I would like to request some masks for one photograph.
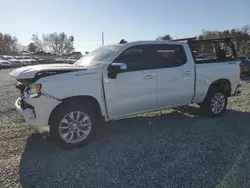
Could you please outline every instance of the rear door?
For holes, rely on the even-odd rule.
[[[172,107],[185,105],[190,103],[194,94],[194,88],[195,72],[193,59],[191,57],[191,53],[187,49],[187,53],[182,44],[156,44],[155,47],[155,60],[158,66],[157,73],[157,105],[161,108],[168,107]],[[188,56],[187,58],[186,52]]]

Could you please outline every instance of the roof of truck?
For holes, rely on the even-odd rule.
[[[164,40],[158,40],[160,41],[154,40],[144,40],[140,41],[134,41],[121,44],[115,44],[105,45],[109,47],[110,46],[118,47],[125,46],[137,45],[146,44],[186,44],[186,42],[180,41]]]

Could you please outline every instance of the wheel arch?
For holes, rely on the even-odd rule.
[[[218,79],[212,82],[209,87],[208,90],[208,92],[210,88],[214,86],[217,86],[223,88],[228,95],[229,97],[231,93],[231,84],[230,80],[229,80],[225,78],[221,78],[223,79]]]
[[[77,102],[78,104],[80,103],[84,105],[85,104],[90,105],[95,109],[96,113],[100,114],[101,117],[105,116],[105,113],[101,107],[100,103],[99,102],[95,97],[87,95],[81,95],[79,96],[73,96],[62,99],[61,98],[61,103],[56,106],[52,111],[49,118],[49,124],[50,126],[52,117],[61,106],[67,103]]]

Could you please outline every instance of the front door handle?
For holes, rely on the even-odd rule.
[[[145,74],[144,79],[152,79],[156,76],[152,75],[146,75]]]
[[[191,73],[191,71],[186,71],[185,70],[184,75],[190,75]]]

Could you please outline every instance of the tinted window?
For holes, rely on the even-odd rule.
[[[154,51],[155,61],[158,65],[159,66],[163,68],[166,67],[177,67],[182,65],[186,63],[187,61],[186,55],[184,50],[183,47],[184,46],[178,45],[162,44],[160,45],[154,45]]]
[[[134,46],[126,50],[114,60],[114,62],[119,63],[126,63],[128,68],[128,70],[132,71],[135,70],[140,70],[151,69],[169,67],[175,67],[180,66],[186,63],[187,59],[183,47],[180,45],[157,44],[156,44],[150,44],[146,45],[142,45]]]
[[[130,71],[143,70],[147,69],[151,69],[152,67],[151,55],[152,55],[150,47],[152,45],[137,45],[139,46],[134,46],[129,48],[120,54],[113,62],[118,63],[126,63],[127,65],[127,69]]]

